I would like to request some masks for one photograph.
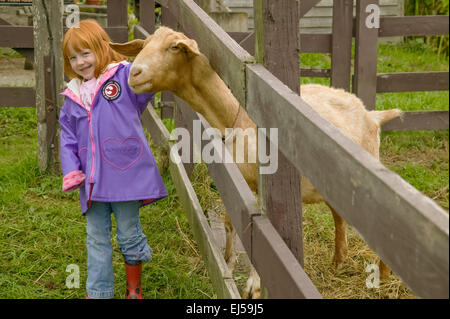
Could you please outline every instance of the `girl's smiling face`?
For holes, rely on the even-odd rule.
[[[85,80],[89,80],[93,78],[97,63],[96,58],[93,52],[89,49],[82,49],[78,52],[74,51],[71,46],[68,51],[70,52],[69,59],[71,67],[74,72],[80,76]]]

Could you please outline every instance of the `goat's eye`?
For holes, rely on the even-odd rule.
[[[178,46],[174,44],[175,45],[171,45],[170,48],[171,50],[175,51],[179,49],[179,47]]]

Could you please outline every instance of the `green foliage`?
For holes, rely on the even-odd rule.
[[[411,16],[413,15],[417,16],[422,15],[443,15],[448,14],[449,10],[449,0],[405,0],[405,15]]]
[[[408,16],[439,15],[449,15],[449,0],[405,0],[405,15]],[[410,41],[416,41],[424,43],[432,47],[434,51],[441,55],[449,56],[449,35],[445,36],[417,37],[408,37],[407,40]]]

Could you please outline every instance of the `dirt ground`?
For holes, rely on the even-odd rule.
[[[20,86],[35,87],[35,75],[34,70],[25,70],[24,67],[25,62],[25,58],[13,58],[6,56],[0,56],[0,86]]]
[[[20,26],[25,26],[30,25],[28,16],[29,17],[31,14],[31,7],[29,6],[0,6],[0,19],[4,20],[10,24]]]
[[[35,86],[34,70],[25,70],[24,68],[25,58],[12,58],[6,55],[0,55],[0,86]],[[25,26],[29,25],[28,18],[30,7],[9,6],[0,6],[0,19],[12,25],[21,26]],[[0,48],[0,52],[5,53],[11,53],[12,49]]]

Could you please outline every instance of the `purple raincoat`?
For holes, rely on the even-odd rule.
[[[81,83],[80,79],[73,79],[62,94],[66,96],[66,100],[60,112],[61,135],[60,142],[61,163],[64,176],[77,170],[81,170],[86,176],[84,184],[80,189],[80,203],[83,216],[89,208],[91,201],[112,202],[141,200],[143,205],[151,203],[168,195],[140,122],[140,118],[153,94],[135,94],[129,87],[127,82],[131,63],[123,62],[111,66],[99,77],[94,98],[89,112],[80,100],[79,89]]]

